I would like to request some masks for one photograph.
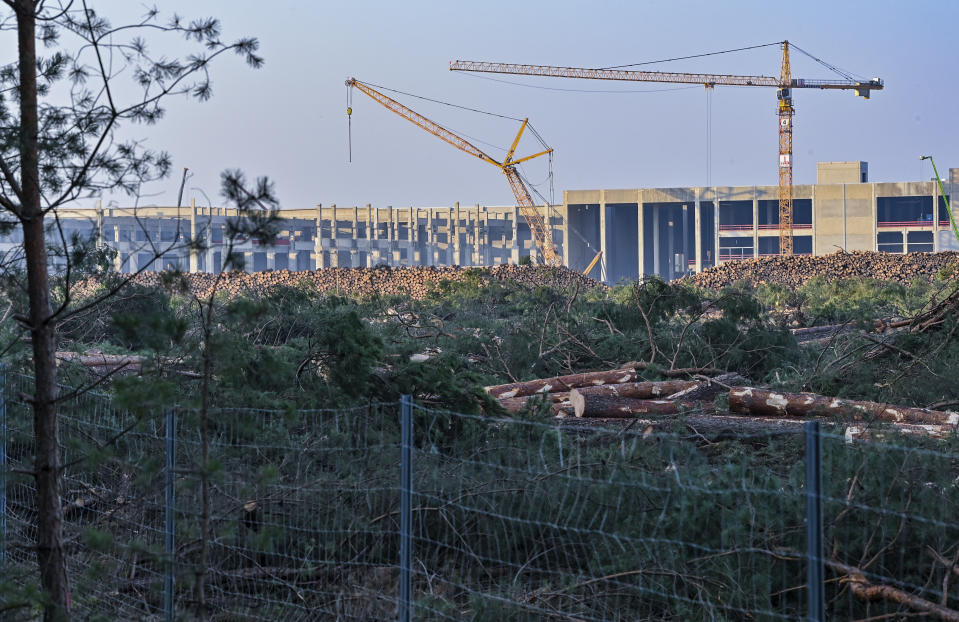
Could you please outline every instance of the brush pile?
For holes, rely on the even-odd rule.
[[[453,266],[431,267],[418,266],[412,267],[332,268],[310,271],[292,271],[231,272],[222,274],[218,288],[230,298],[246,295],[262,295],[277,287],[309,286],[321,292],[360,297],[397,295],[421,300],[433,286],[443,281],[462,282],[478,276],[482,279],[516,282],[533,288],[539,286],[567,290],[578,288],[582,291],[606,286],[573,270],[561,267],[501,265],[485,268],[464,268]],[[193,293],[202,298],[208,296],[216,281],[217,275],[206,273],[183,274]],[[145,272],[135,276],[133,283],[147,287],[159,287],[163,280],[163,273]],[[82,293],[94,289],[97,283],[88,283],[81,287]]]
[[[804,285],[817,276],[831,279],[870,278],[907,284],[917,280],[932,281],[946,269],[959,267],[959,253],[955,252],[893,254],[876,252],[856,251],[814,256],[810,255],[776,256],[728,262],[686,278],[690,282],[709,289],[718,289],[739,281],[748,281],[754,284],[765,283],[778,284],[793,288]]]

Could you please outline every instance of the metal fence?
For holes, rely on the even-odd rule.
[[[666,427],[569,419],[499,419],[435,410],[404,401],[328,411],[218,410],[211,414],[206,448],[200,441],[197,411],[119,408],[104,396],[87,394],[63,404],[60,431],[64,449],[63,501],[73,610],[78,619],[359,620],[695,620],[897,619],[910,613],[951,620],[959,606],[959,459],[954,440],[938,441],[892,436],[859,444],[808,425],[805,433],[700,432],[680,419]],[[36,599],[37,571],[33,551],[33,481],[28,475],[33,421],[21,395],[29,393],[29,378],[7,374],[0,406],[0,460],[4,466],[0,500],[0,606],[4,619],[33,618],[37,610],[12,604]]]

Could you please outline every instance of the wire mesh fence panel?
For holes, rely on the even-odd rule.
[[[386,620],[404,614],[407,593],[414,620],[793,620],[808,616],[805,438],[794,432],[718,428],[700,434],[694,420],[594,422],[572,418],[495,419],[416,407],[412,411],[411,492],[403,504],[400,403],[325,411],[210,410],[205,419],[196,410],[119,409],[108,396],[86,393],[62,401],[60,416],[64,526],[73,613],[79,619],[177,619],[266,620]],[[826,612],[829,619],[886,620],[918,615],[947,620],[959,618],[959,459],[954,440],[899,436],[871,429],[866,442],[826,433],[820,435]],[[24,397],[33,390],[29,377],[5,373],[4,479],[0,547],[0,604],[33,603],[1,610],[3,619],[34,619],[40,610],[35,551],[32,412]],[[404,517],[410,517],[411,552],[401,564]]]
[[[2,386],[6,418],[6,433],[3,440],[7,467],[3,475],[5,499],[5,513],[3,524],[4,565],[0,583],[0,589],[7,606],[20,601],[29,602],[31,594],[37,593],[39,584],[36,568],[36,555],[33,547],[36,536],[35,524],[36,518],[33,478],[25,473],[31,469],[33,450],[33,436],[32,417],[27,406],[17,396],[30,390],[33,386],[24,378],[12,373],[4,373]],[[9,611],[16,618],[22,613],[24,617],[37,612],[13,609]]]
[[[852,443],[846,437],[824,434],[822,438],[824,498],[823,502],[827,613],[831,619],[904,619],[915,616],[925,619],[959,620],[959,458],[955,438],[944,440],[904,436],[875,430],[873,441]]]
[[[203,618],[241,620],[390,619],[397,607],[399,426],[396,403],[333,411],[272,412],[235,409],[210,411],[205,457],[199,433],[199,412],[175,410],[176,430],[172,495],[167,496],[167,414],[114,409],[108,397],[89,393],[63,401],[60,412],[60,437],[64,447],[62,491],[72,610],[76,619],[164,619],[165,574],[173,574],[171,611],[179,619]],[[34,545],[34,482],[28,474],[33,450],[32,412],[20,396],[30,394],[29,378],[9,374],[5,392],[8,406],[6,494],[5,564],[0,589],[5,602],[40,602]],[[2,619],[34,619],[36,606],[3,613]],[[172,509],[172,539],[167,540],[166,517]],[[172,555],[164,550],[172,542]]]
[[[684,426],[666,432],[615,424],[590,426],[578,421],[546,422],[486,419],[438,411],[417,409],[414,458],[413,553],[415,619],[606,620],[668,620],[799,619],[805,610],[803,543],[805,539],[802,443],[801,435],[727,436],[709,440]]]
[[[156,594],[162,593],[163,538],[162,429],[158,435],[156,419],[148,414],[134,413],[114,408],[105,396],[88,393],[65,400],[60,405],[59,430],[61,445],[61,493],[63,516],[63,537],[67,554],[72,609],[80,616],[95,619],[138,618],[156,611]],[[6,445],[12,469],[8,479],[8,537],[10,541],[8,571],[17,574],[21,589],[36,590],[35,519],[35,484],[30,474],[33,449],[32,410],[22,397],[33,391],[30,378],[8,373],[4,391],[10,424]],[[31,610],[18,609],[14,614],[31,615]]]
[[[399,427],[396,404],[323,412],[270,412],[223,409],[210,414],[206,461],[199,433],[199,412],[183,412],[178,422],[176,503],[177,507],[177,610],[192,611],[202,607],[208,615],[244,620],[389,619],[396,611],[398,546],[396,513],[398,505]],[[203,552],[202,537],[205,510],[208,518],[208,548]],[[208,504],[204,504],[203,473],[208,477]]]

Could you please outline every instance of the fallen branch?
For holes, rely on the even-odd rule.
[[[843,582],[849,586],[851,592],[863,601],[888,601],[903,605],[914,611],[931,615],[940,620],[948,622],[959,622],[959,612],[919,597],[892,586],[871,583],[860,569],[827,559],[824,563],[834,570],[845,575]]]

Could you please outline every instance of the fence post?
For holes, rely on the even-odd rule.
[[[412,557],[411,553],[412,537],[412,457],[413,435],[413,405],[412,396],[404,394],[401,398],[401,487],[400,542],[400,575],[399,622],[411,622],[411,583]]]
[[[6,556],[7,512],[7,469],[8,465],[7,452],[7,413],[6,390],[6,374],[4,366],[0,363],[0,577],[5,572]]]
[[[174,413],[172,409],[166,411],[165,420],[166,459],[165,480],[165,540],[164,544],[165,564],[164,591],[163,599],[164,617],[165,622],[174,622],[174,592],[175,544],[174,533],[175,523],[174,519],[175,501],[174,489],[175,483],[175,458],[176,444],[175,440],[176,429]]]
[[[808,619],[813,622],[825,622],[825,606],[824,583],[825,577],[823,553],[821,449],[820,425],[819,421],[810,421],[805,424],[806,457],[807,529],[807,575],[808,597]]]

